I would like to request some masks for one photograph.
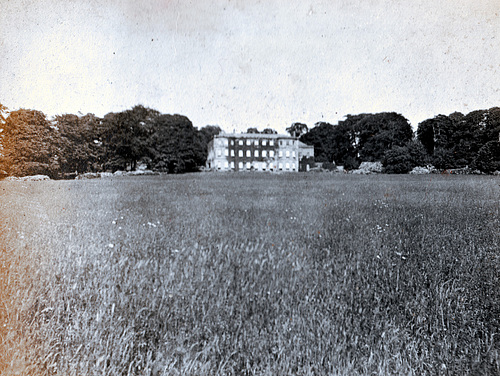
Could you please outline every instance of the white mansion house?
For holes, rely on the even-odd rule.
[[[245,133],[222,133],[215,136],[208,146],[207,168],[218,171],[245,171],[249,170],[260,171],[308,171],[314,161],[314,148],[301,142],[296,138],[291,136],[279,134]]]

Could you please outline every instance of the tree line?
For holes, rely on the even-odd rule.
[[[222,130],[217,126],[207,126],[197,130],[188,118],[182,115],[168,115],[139,105],[125,111],[107,114],[101,118],[91,114],[79,116],[72,114],[57,115],[49,120],[45,114],[37,110],[21,109],[8,113],[6,106],[0,107],[0,174],[4,176],[21,176],[43,174],[55,179],[72,177],[80,173],[124,170],[136,168],[139,162],[145,164],[152,170],[173,173],[180,173],[198,171],[205,163],[207,156],[207,147],[214,134],[218,134]]]
[[[407,173],[415,167],[431,165],[440,170],[463,169],[477,170],[488,173],[500,170],[500,108],[494,107],[489,109],[473,111],[465,115],[456,112],[448,116],[440,115],[419,123],[415,135],[406,117],[393,112],[387,113],[350,115],[335,125],[324,122],[317,123],[310,131],[303,124],[297,123],[288,128],[290,132],[301,133],[300,140],[307,144],[314,145],[316,162],[333,162],[347,169],[355,169],[363,162],[381,161],[386,173]]]
[[[222,130],[219,126],[208,125],[198,130],[186,116],[163,114],[156,110],[139,105],[121,112],[107,114],[101,118],[91,114],[84,115],[64,114],[49,119],[45,114],[37,110],[21,109],[9,112],[7,108],[0,104],[0,176],[21,176],[41,174],[57,179],[73,177],[79,173],[135,169],[139,163],[144,164],[151,170],[171,173],[198,172],[205,164],[210,140]],[[363,162],[381,161],[386,173],[407,173],[417,166],[434,165],[438,170],[468,168],[488,173],[500,170],[500,108],[496,107],[490,109],[474,111],[466,115],[455,113],[448,116],[442,115],[421,122],[414,133],[407,119],[401,115],[393,112],[351,115],[334,125],[326,122],[318,122],[311,130],[304,123],[294,123],[286,130],[305,143],[314,146],[316,161],[334,163],[348,169],[355,169]],[[248,128],[247,133],[277,133],[273,129],[267,128],[260,132],[255,128]]]

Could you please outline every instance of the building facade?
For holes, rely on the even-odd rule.
[[[229,134],[224,133],[215,136],[208,146],[207,168],[218,171],[301,171],[305,171],[312,167],[308,164],[301,166],[301,160],[305,160],[312,161],[314,157],[314,147],[303,144],[296,138],[287,135],[275,134],[269,134],[237,133]]]

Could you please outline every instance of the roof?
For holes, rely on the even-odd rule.
[[[215,136],[214,138],[220,137],[221,138],[237,138],[268,139],[296,139],[296,138],[289,135],[283,134],[274,134],[252,133],[219,133],[221,134]]]
[[[298,141],[298,146],[301,148],[314,148],[314,146],[308,145],[300,141]]]

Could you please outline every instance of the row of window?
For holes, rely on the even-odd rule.
[[[253,139],[255,140],[249,139],[244,140],[242,139],[237,140],[239,146],[246,144],[248,147],[249,146],[253,144],[256,146],[262,145],[263,146],[274,146],[275,142],[273,139],[269,140],[265,139]],[[294,140],[279,140],[279,145],[282,146],[286,145],[288,146],[293,145]],[[228,139],[221,139],[222,145],[228,146]],[[230,145],[234,145],[236,140],[232,139],[230,141],[229,139]]]
[[[259,162],[253,165],[256,169],[265,171],[268,170],[272,170],[277,167],[271,163]],[[217,168],[220,169],[224,168],[225,169],[235,169],[235,161],[229,162],[225,161],[223,165],[221,161],[217,161]],[[281,170],[292,170],[292,171],[296,169],[296,163],[278,163],[278,169]],[[249,162],[244,163],[239,161],[238,165],[238,169],[241,170],[245,169],[249,170],[252,168],[252,164]]]
[[[264,158],[268,156],[272,158],[276,155],[273,149],[268,151],[264,150],[260,151],[258,150],[254,150],[254,157],[264,157]],[[287,150],[284,152],[281,150],[279,150],[278,155],[281,159],[285,155],[288,159],[289,157],[296,158],[296,152]],[[238,150],[238,156],[241,157],[245,156],[251,158],[252,154],[251,150],[246,150],[246,154],[243,150]],[[217,157],[222,157],[222,150],[217,148]],[[224,148],[224,154],[226,157],[229,156],[229,150]],[[235,149],[230,150],[231,157],[235,157]]]

